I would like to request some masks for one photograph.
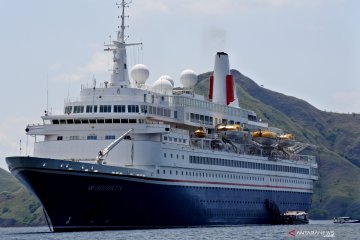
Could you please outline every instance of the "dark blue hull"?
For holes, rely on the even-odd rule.
[[[54,231],[102,230],[111,229],[138,228],[175,227],[213,225],[256,224],[270,224],[277,220],[278,214],[287,210],[293,210],[308,211],[311,203],[311,193],[306,193],[264,190],[227,188],[204,186],[186,186],[180,182],[169,184],[164,180],[130,175],[115,175],[108,172],[115,167],[97,165],[98,172],[80,171],[83,167],[83,163],[71,163],[72,170],[59,169],[59,165],[69,162],[59,160],[24,157],[12,157],[6,159],[12,173],[31,191],[39,198],[49,217]]]

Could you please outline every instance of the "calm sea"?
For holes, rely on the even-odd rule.
[[[88,232],[60,233],[51,233],[47,227],[4,228],[0,228],[0,239],[13,240],[49,240],[56,239],[62,240],[66,239],[87,240],[97,239],[101,240],[124,239],[145,240],[156,239],[167,240],[182,239],[180,240],[193,239],[199,240],[220,239],[286,239],[340,239],[344,240],[353,239],[360,239],[360,224],[334,224],[330,221],[310,221],[309,225],[280,225],[276,226],[272,225],[246,225],[238,226],[216,227],[188,228],[165,229],[143,230],[130,230],[110,231]]]

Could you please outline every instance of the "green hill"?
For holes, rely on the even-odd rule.
[[[241,107],[253,110],[257,113],[258,117],[272,126],[279,127],[294,134],[298,140],[314,144],[319,147],[316,153],[319,165],[320,179],[315,185],[315,192],[313,198],[313,206],[309,216],[313,219],[324,219],[343,215],[355,217],[360,217],[360,192],[358,188],[360,184],[360,114],[343,114],[320,111],[308,103],[302,100],[266,89],[256,84],[254,81],[235,70],[232,70],[237,89],[237,94],[239,101]],[[209,77],[211,73],[206,73],[199,76],[199,80],[195,88],[196,93],[207,96],[209,87]]]
[[[0,168],[0,226],[4,227],[9,226],[28,226],[45,225],[46,223],[44,217],[42,208],[38,200],[35,199],[11,174]]]

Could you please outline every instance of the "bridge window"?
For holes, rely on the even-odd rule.
[[[141,108],[141,112],[146,114],[147,112],[147,106],[146,105],[142,105]],[[146,96],[146,95],[145,94],[145,96]]]
[[[253,115],[248,115],[248,120],[253,121],[257,121],[257,117]]]
[[[83,113],[84,111],[84,106],[74,106],[74,112],[72,113]]]
[[[100,112],[103,112],[108,113],[106,112],[111,112],[111,105],[100,105]]]
[[[121,113],[125,112],[125,105],[114,105],[114,113]]]
[[[87,140],[97,140],[97,136],[93,135],[89,135],[88,137],[87,135]]]
[[[139,111],[139,106],[137,105],[128,105],[128,112],[131,113],[138,113]]]
[[[70,114],[72,110],[72,106],[66,106],[65,109],[65,114]]]
[[[90,105],[86,106],[86,113],[91,113],[92,111],[93,106],[88,106]]]

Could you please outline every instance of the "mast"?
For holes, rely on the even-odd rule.
[[[119,87],[129,87],[130,85],[127,62],[126,50],[126,46],[139,45],[143,43],[126,43],[125,32],[125,27],[126,29],[125,22],[125,8],[128,7],[131,2],[127,2],[124,0],[121,1],[123,2],[115,4],[120,8],[121,6],[121,15],[120,17],[121,21],[121,25],[117,27],[120,29],[117,32],[117,39],[109,44],[105,44],[106,48],[105,51],[113,51],[113,68],[110,81],[110,86]]]
[[[116,4],[118,7],[118,9],[121,5],[122,7],[121,24],[120,29],[121,30],[117,31],[117,41],[122,42],[120,43],[125,43],[125,7],[128,7],[130,3],[128,3],[123,0],[121,4],[116,3]]]

